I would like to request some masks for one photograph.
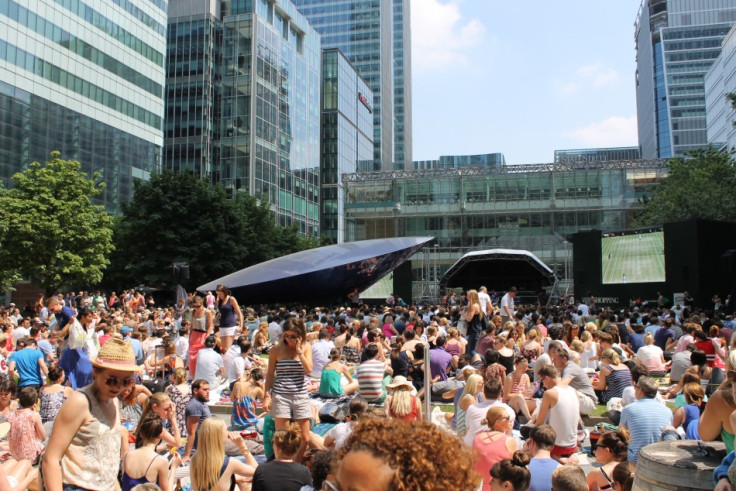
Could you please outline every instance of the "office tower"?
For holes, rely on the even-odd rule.
[[[365,81],[360,77],[355,69],[337,48],[322,51],[322,74],[321,175],[321,236],[331,238],[334,242],[343,243],[345,234],[344,211],[344,191],[342,183],[342,175],[373,170],[373,94]]]
[[[173,169],[189,169],[223,186],[230,195],[245,192],[270,203],[280,226],[297,226],[300,233],[319,236],[319,211],[320,37],[289,0],[172,0],[170,12],[167,76],[167,113],[165,165]]]
[[[411,33],[410,0],[393,0],[393,23],[394,89],[394,168],[403,169],[409,169],[412,162],[412,118]]]
[[[405,142],[411,139],[411,110],[406,107],[411,100],[411,71],[407,67],[410,61],[408,0],[295,0],[298,9],[306,16],[310,23],[322,36],[322,49],[339,48],[370,87],[374,95],[374,170],[392,170],[396,155],[395,142],[395,124],[400,130],[398,137],[401,142],[404,162],[399,165],[409,167],[411,160],[411,145]],[[403,100],[402,119],[397,119],[395,109],[397,99]],[[402,51],[403,56],[397,66],[396,51]],[[396,83],[401,84],[402,94],[395,92]],[[403,28],[405,33],[394,33],[395,28]],[[402,76],[396,81],[397,74]]]
[[[724,39],[721,53],[705,76],[705,90],[707,131],[708,143],[713,145],[716,149],[732,150],[736,149],[736,128],[733,124],[736,120],[736,112],[727,94],[736,92],[736,27],[735,25]]]
[[[5,181],[33,161],[45,162],[52,151],[60,150],[62,158],[79,160],[85,172],[100,172],[107,186],[98,200],[110,213],[120,212],[120,203],[129,200],[133,193],[133,178],[145,178],[160,169],[164,104],[163,95],[167,0],[0,0],[0,179]]]
[[[640,9],[635,29],[637,71],[636,76],[638,131],[642,158],[665,158],[683,154],[687,150],[700,147],[707,143],[704,85],[704,76],[720,53],[722,40],[736,20],[736,0],[645,0]]]
[[[437,160],[414,161],[412,166],[414,170],[445,169],[468,167],[483,167],[502,166],[506,164],[505,157],[502,153],[492,153],[490,154],[468,155],[440,156]]]

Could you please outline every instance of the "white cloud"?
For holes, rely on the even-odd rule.
[[[595,63],[582,66],[576,69],[574,80],[563,82],[558,81],[555,83],[558,89],[562,94],[569,95],[575,94],[587,87],[600,88],[617,81],[619,77],[618,71],[612,68],[599,63]]]
[[[637,120],[636,116],[626,117],[612,116],[601,121],[592,123],[584,127],[570,131],[565,136],[569,137],[578,141],[581,147],[603,147],[626,146],[635,146],[638,140],[637,131]]]
[[[458,0],[450,0],[444,3],[439,0],[412,0],[411,6],[412,52],[413,67],[417,70],[430,70],[445,69],[449,66],[455,64],[466,65],[468,61],[466,50],[479,44],[483,39],[485,32],[485,26],[477,19],[464,20],[461,14]]]

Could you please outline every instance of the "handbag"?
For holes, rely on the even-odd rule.
[[[480,324],[483,331],[489,331],[490,329],[490,324],[486,315],[484,312],[481,312]]]
[[[74,319],[70,328],[68,339],[68,347],[72,349],[82,349],[86,347],[87,337],[87,332],[78,320]]]

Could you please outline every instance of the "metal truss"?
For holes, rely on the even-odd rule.
[[[465,177],[476,177],[498,175],[547,173],[566,173],[586,171],[627,170],[654,169],[667,169],[669,159],[644,159],[642,160],[623,160],[584,162],[532,164],[489,166],[473,166],[453,168],[414,170],[399,170],[365,173],[350,173],[342,174],[342,182],[348,182],[387,181],[409,179],[419,179]]]

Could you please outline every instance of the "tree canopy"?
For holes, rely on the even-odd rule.
[[[0,189],[0,282],[6,287],[21,276],[38,284],[50,295],[64,285],[95,284],[99,282],[108,263],[107,255],[112,251],[112,219],[102,206],[92,204],[92,199],[103,191],[104,185],[100,180],[100,174],[96,173],[91,178],[81,170],[80,162],[60,158],[60,152],[52,152],[48,161],[43,165],[37,162],[31,163],[26,170],[12,176],[13,187]]]
[[[655,189],[651,195],[643,200],[643,207],[635,221],[637,226],[660,225],[667,222],[673,222],[696,218],[727,221],[736,221],[736,164],[730,153],[710,147],[691,151],[685,156],[671,159],[668,165],[668,175],[662,184]]]
[[[301,237],[295,228],[277,227],[269,203],[257,201],[254,197],[240,193],[230,200],[222,187],[213,186],[191,173],[167,171],[151,176],[150,181],[135,181],[133,199],[122,206],[123,214],[115,222],[114,242],[117,248],[105,278],[105,283],[120,287],[143,283],[153,286],[172,285],[171,265],[175,262],[189,263],[190,277],[187,286],[192,287],[263,261],[318,245],[318,240]]]

